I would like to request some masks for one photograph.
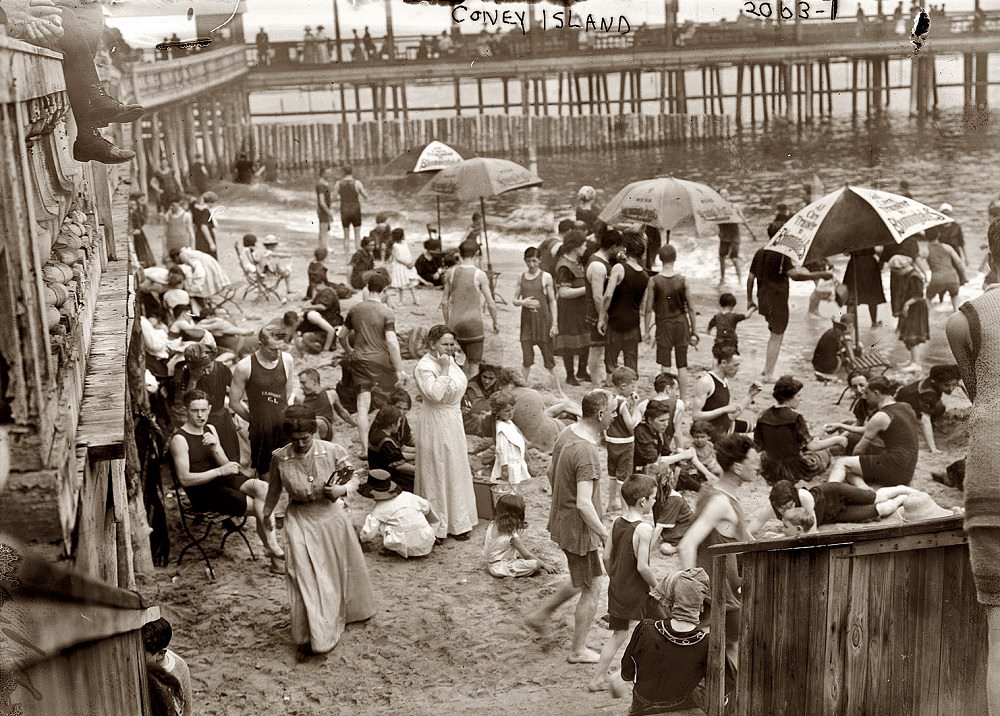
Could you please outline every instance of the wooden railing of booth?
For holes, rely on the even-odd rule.
[[[713,611],[708,686],[710,715],[804,714],[838,716],[885,714],[940,716],[987,713],[985,683],[987,650],[985,612],[977,602],[960,516],[922,522],[810,535],[794,540],[757,541],[713,547],[713,603],[721,603],[725,556],[737,553],[742,571],[739,659],[735,703],[723,710],[725,627],[724,610]]]

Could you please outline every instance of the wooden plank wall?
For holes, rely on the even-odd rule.
[[[502,155],[526,151],[533,142],[539,152],[553,153],[582,150],[597,150],[725,139],[731,135],[729,115],[641,114],[618,115],[547,116],[483,115],[429,119],[363,121],[346,124],[254,124],[253,131],[258,154],[275,156],[279,169],[286,171],[305,170],[351,162],[373,164],[389,160],[409,148],[435,139],[474,150],[483,155]]]
[[[760,714],[827,714],[831,716],[863,716],[869,714],[949,716],[986,713],[985,670],[987,652],[985,614],[977,602],[965,544],[954,545],[859,554],[846,547],[764,551],[743,554],[743,611],[736,713],[745,716]]]

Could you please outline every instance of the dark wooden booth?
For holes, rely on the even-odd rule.
[[[722,683],[725,636],[724,613],[713,615],[709,671],[710,715],[864,716],[955,716],[987,713],[985,682],[987,639],[985,611],[977,602],[961,517],[952,518],[812,535],[797,539],[737,543],[713,548],[713,602],[721,601],[722,568],[727,554],[738,554],[743,578],[739,642],[739,666],[735,702],[723,708]]]

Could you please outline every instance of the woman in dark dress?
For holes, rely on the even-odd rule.
[[[864,249],[852,252],[842,281],[847,288],[849,297],[849,305],[854,306],[867,305],[873,327],[878,324],[877,314],[879,305],[885,303],[882,279],[874,249]]]
[[[128,218],[129,222],[129,228],[133,241],[133,246],[138,260],[143,269],[158,265],[156,259],[152,251],[147,236],[143,230],[148,218],[148,211],[140,193],[134,193],[130,195],[128,204],[129,210]]]
[[[556,265],[555,282],[557,287],[558,323],[558,332],[555,338],[555,352],[563,358],[567,385],[579,385],[580,380],[591,381],[587,366],[590,347],[590,334],[586,319],[587,308],[585,268],[580,260],[586,241],[584,233],[578,230],[570,230],[564,238]],[[574,373],[573,358],[577,356],[577,367]]]
[[[207,394],[211,408],[208,423],[216,428],[222,448],[229,460],[240,463],[240,451],[237,431],[226,402],[232,378],[232,372],[226,365],[215,360],[215,351],[210,347],[200,343],[188,345],[184,352],[185,361],[174,368],[174,394],[178,401],[188,390],[199,389]]]
[[[217,196],[212,192],[206,192],[189,204],[189,208],[195,233],[195,248],[199,251],[206,253],[217,259],[217,247],[214,221],[212,217],[212,208],[217,200]]]
[[[801,401],[800,394],[803,384],[791,376],[781,376],[775,384],[772,394],[777,404],[766,410],[759,416],[754,433],[755,445],[762,454],[761,474],[771,485],[784,479],[793,483],[799,480],[809,480],[825,471],[831,462],[830,448],[834,446],[847,447],[847,438],[839,435],[821,439],[812,439],[805,417],[796,410]]]

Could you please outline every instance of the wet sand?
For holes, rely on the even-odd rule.
[[[467,542],[446,541],[429,556],[408,561],[376,551],[366,554],[379,612],[367,624],[350,626],[335,650],[323,658],[299,665],[291,640],[285,577],[270,574],[253,530],[246,530],[258,559],[251,562],[244,544],[231,539],[225,554],[212,557],[217,581],[209,583],[198,555],[185,556],[184,565],[158,569],[138,587],[150,603],[159,604],[175,629],[172,647],[187,659],[191,672],[197,714],[345,714],[535,713],[574,714],[627,712],[628,702],[585,690],[593,667],[566,663],[572,630],[572,609],[566,606],[557,614],[550,636],[540,637],[523,628],[523,615],[554,591],[566,577],[563,555],[545,531],[550,497],[542,492],[548,456],[531,450],[528,463],[534,477],[524,489],[529,525],[522,537],[533,551],[563,567],[563,574],[500,581],[484,573],[481,558],[484,522]],[[300,300],[305,288],[305,270],[316,240],[308,194],[287,190],[261,191],[230,187],[220,192],[227,209],[221,219],[220,251],[224,266],[234,279],[241,275],[231,244],[246,232],[278,234],[282,249],[294,256],[293,297]],[[802,410],[816,434],[824,422],[849,420],[849,399],[835,406],[844,385],[815,382],[809,361],[816,340],[827,324],[805,316],[810,284],[792,284],[791,322],[776,372],[796,374],[805,384]],[[524,246],[540,242],[547,220],[522,212],[493,238],[492,261],[500,276],[499,293],[511,300]],[[680,270],[690,276],[702,331],[717,307],[715,245],[677,237]],[[932,481],[929,473],[964,455],[966,436],[960,421],[953,421],[951,434],[938,436],[941,456],[922,452],[913,486],[927,491],[945,508],[961,504],[961,493]],[[732,383],[734,396],[742,396],[761,369],[767,333],[763,319],[757,316],[740,325],[740,342],[745,364]],[[500,306],[501,335],[487,334],[485,355],[495,362],[519,368],[521,351],[517,339],[520,308]],[[396,310],[398,327],[439,323],[440,290],[420,289],[420,308],[406,304]],[[288,307],[262,302],[245,305],[247,325],[256,325],[302,303],[294,299]],[[862,319],[862,339],[890,348],[897,359],[904,355],[890,328],[871,331]],[[652,347],[640,348],[640,393],[648,396],[656,370]],[[303,358],[295,368],[320,367],[325,386],[332,388],[340,375],[325,356]],[[393,223],[406,227],[416,257],[427,213],[400,217]],[[747,514],[766,504],[767,485],[761,479],[744,489]],[[691,355],[692,377],[709,367],[711,339],[703,334],[700,348]],[[361,454],[354,429],[338,422],[335,436],[355,457]],[[933,356],[942,355],[944,313],[932,309]],[[359,527],[373,502],[354,495],[349,501],[352,518]],[[167,504],[175,557],[183,543],[174,503]],[[331,248],[330,275],[343,281],[345,262],[335,241]],[[469,446],[474,471],[490,441],[470,437]],[[662,576],[679,567],[675,558],[655,555],[653,569]],[[969,405],[963,394],[944,398],[950,410],[960,417]],[[598,650],[610,633],[594,624],[588,644]],[[730,276],[728,289],[744,304],[745,290]],[[773,404],[766,389],[752,407],[758,412]],[[742,271],[758,244],[744,240]],[[537,361],[531,379],[539,383],[547,377]],[[587,388],[566,387],[577,400]],[[454,231],[444,237],[446,245],[458,243]],[[159,226],[148,229],[155,249]],[[753,231],[763,238],[763,227],[756,220]],[[358,300],[357,295],[344,302],[344,311]],[[910,379],[890,371],[890,378]]]

